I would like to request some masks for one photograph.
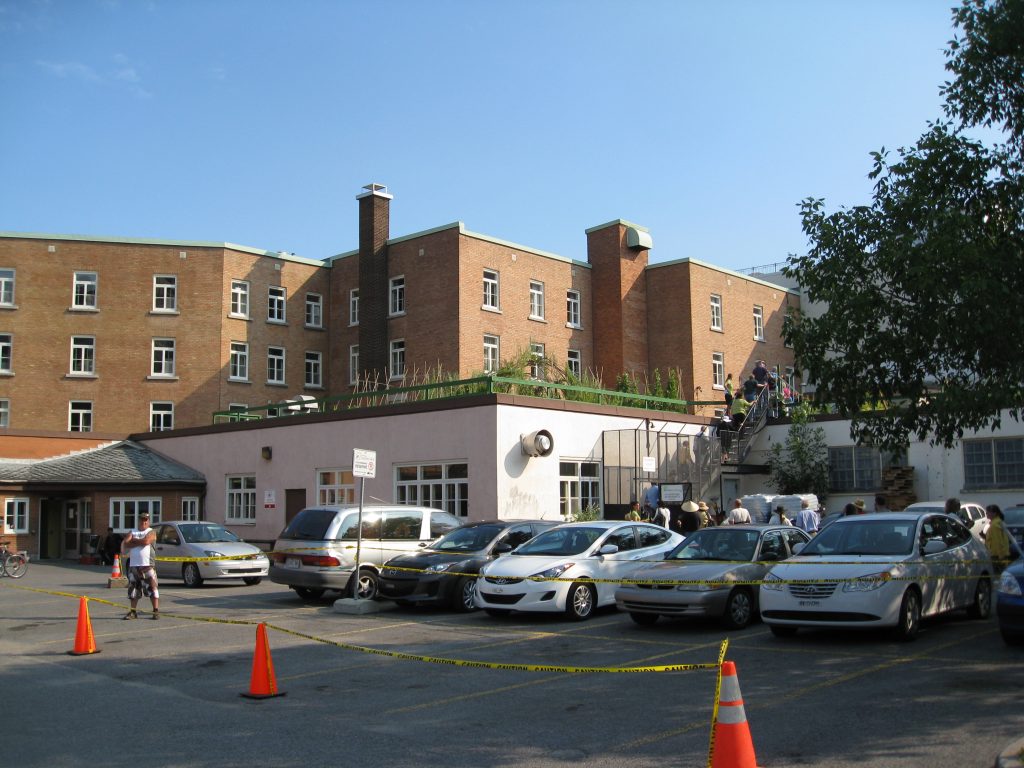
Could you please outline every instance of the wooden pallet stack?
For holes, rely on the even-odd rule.
[[[882,494],[886,497],[890,510],[901,510],[918,500],[914,491],[914,467],[910,466],[886,467],[882,472]]]

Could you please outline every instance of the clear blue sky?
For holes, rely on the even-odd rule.
[[[619,217],[649,227],[654,243],[652,262],[691,257],[733,269],[775,262],[806,249],[797,207],[804,197],[825,197],[829,208],[868,201],[870,150],[911,144],[941,112],[938,88],[945,78],[943,49],[953,33],[949,0],[796,0],[705,2],[686,0],[347,1],[304,0],[0,0],[0,230],[231,242],[318,259],[357,248],[357,195],[367,182],[385,183],[393,195],[391,233],[398,236],[461,220],[473,231],[581,260],[586,258],[584,229]]]

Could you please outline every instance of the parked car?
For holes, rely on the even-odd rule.
[[[840,627],[849,628],[894,627],[898,637],[909,641],[918,634],[921,618],[965,607],[973,618],[987,618],[991,609],[991,563],[986,550],[957,517],[925,511],[906,511],[899,513],[857,515],[837,520],[820,532],[797,555],[771,568],[761,586],[759,599],[762,619],[776,636],[792,635],[800,627]]]
[[[974,502],[962,502],[957,515],[965,525],[969,528],[976,539],[983,541],[988,527],[988,521],[984,506]],[[905,511],[915,511],[939,513],[943,513],[945,509],[945,501],[927,501],[913,503],[907,507]]]
[[[1016,542],[1019,548],[1024,552],[1024,505],[1016,505],[1003,510],[1005,526],[1009,534]]]
[[[266,554],[256,546],[245,542],[235,534],[218,523],[202,521],[169,521],[155,525],[154,566],[159,578],[182,578],[188,587],[200,587],[205,580],[242,579],[246,585],[256,585],[268,574],[269,560]],[[228,559],[206,559],[223,557]]]
[[[1000,632],[1006,644],[1024,644],[1024,558],[1018,558],[1003,571],[998,586],[996,598],[996,611]]]
[[[539,533],[556,525],[556,521],[528,520],[491,520],[471,523],[451,531],[423,550],[394,558],[385,563],[381,571],[378,588],[378,597],[394,600],[401,604],[442,603],[458,611],[471,611],[476,609],[475,601],[477,577],[480,567],[485,563],[510,551]]]
[[[636,568],[660,559],[684,539],[681,535],[657,525],[622,521],[591,521],[564,524],[545,531],[508,554],[483,566],[477,588],[477,605],[493,616],[505,615],[513,611],[565,612],[573,620],[589,619],[596,607],[614,604],[615,582],[630,575]]]
[[[642,583],[621,584],[614,593],[618,609],[628,612],[635,623],[643,625],[654,624],[659,617],[705,616],[719,617],[729,629],[744,629],[758,614],[757,602],[758,588],[756,583],[762,579],[772,563],[786,559],[811,538],[806,532],[792,526],[759,524],[712,527],[696,531],[667,555],[664,562],[637,570],[629,578]],[[665,584],[669,581],[690,583]]]
[[[318,599],[328,590],[343,592],[349,588],[359,545],[359,576],[354,586],[359,598],[370,599],[376,597],[379,569],[384,562],[405,553],[416,551],[462,524],[454,515],[438,509],[399,505],[365,505],[362,514],[362,540],[358,543],[359,506],[312,506],[300,511],[281,533],[271,554],[270,581],[290,587],[303,599]]]

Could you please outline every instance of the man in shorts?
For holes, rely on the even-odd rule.
[[[128,555],[128,566],[131,573],[129,595],[131,606],[129,612],[122,618],[129,620],[138,618],[136,608],[143,592],[142,587],[144,581],[148,585],[150,598],[152,605],[152,619],[159,619],[159,597],[157,576],[152,564],[152,546],[155,540],[155,531],[150,526],[148,513],[142,513],[139,517],[138,528],[125,535],[123,546]]]

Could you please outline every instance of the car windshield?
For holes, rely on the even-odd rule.
[[[666,557],[667,560],[706,560],[729,561],[750,561],[754,557],[760,532],[753,530],[732,529],[725,527],[700,529],[689,537]]]
[[[820,532],[802,549],[798,556],[821,555],[908,555],[913,551],[917,520],[866,519],[862,517],[848,524],[837,524],[831,525]]]
[[[484,549],[504,530],[504,526],[494,525],[479,525],[456,529],[446,534],[432,544],[430,548],[437,551],[446,552],[476,552]]]
[[[573,527],[569,528],[557,528],[542,533],[516,549],[510,554],[515,555],[548,556],[565,556],[581,554],[590,548],[609,529],[593,527]]]
[[[232,542],[237,542],[241,539],[232,532],[220,525],[207,523],[188,523],[178,526],[184,542],[189,543]]]
[[[1024,507],[1017,507],[1004,510],[1005,524],[1016,526],[1024,525]]]

